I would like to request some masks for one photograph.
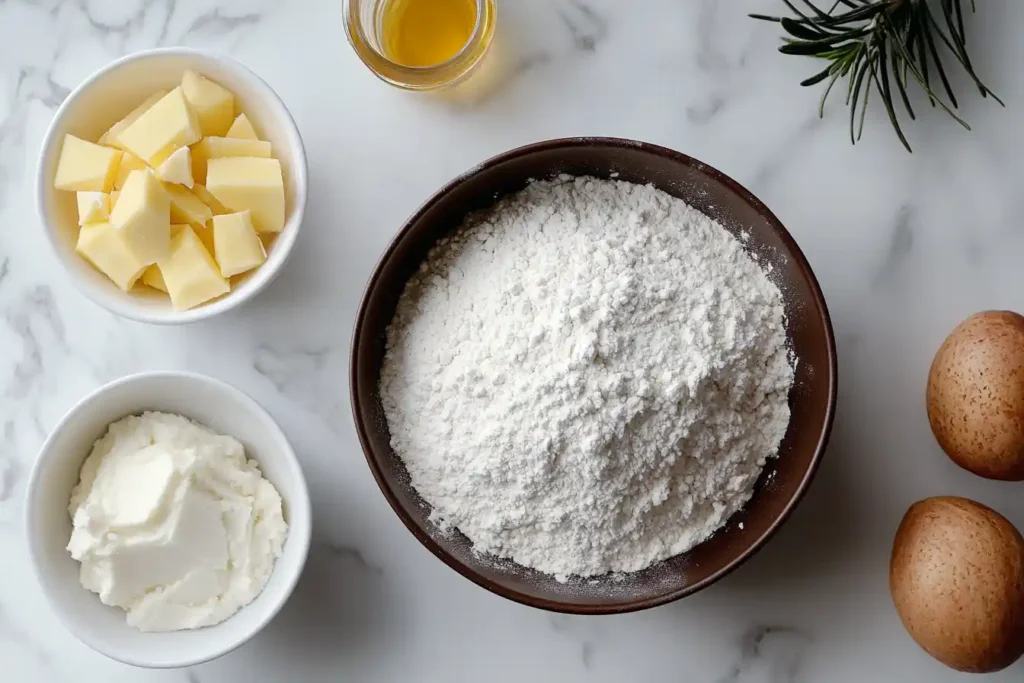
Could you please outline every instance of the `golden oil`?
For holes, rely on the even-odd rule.
[[[375,75],[394,86],[415,91],[454,90],[453,86],[465,84],[469,75],[476,70],[488,52],[495,33],[497,11],[496,0],[344,0],[345,30],[349,41],[358,56]]]
[[[381,17],[381,29],[382,45],[386,57],[396,63],[408,67],[432,67],[445,63],[460,53],[467,45],[474,32],[477,21],[477,0],[386,0]]]

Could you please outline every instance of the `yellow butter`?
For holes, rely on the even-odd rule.
[[[77,201],[79,221],[79,225],[108,221],[110,212],[110,195],[105,193],[88,191],[86,192],[77,192]]]
[[[170,248],[170,200],[161,183],[150,171],[132,171],[129,176],[111,213],[110,222],[129,250],[139,262],[149,265],[167,256]]]
[[[67,134],[64,139],[54,180],[54,187],[59,190],[74,191],[93,191],[109,193],[112,188],[122,153],[118,150],[95,144]]]
[[[184,227],[191,227],[208,251],[213,255],[215,247],[213,238],[212,221],[208,221],[205,225],[191,225],[186,223],[178,224],[172,223],[171,228],[171,232],[172,236],[176,234]]]
[[[80,230],[75,250],[97,269],[113,281],[120,289],[127,291],[131,289],[147,267],[135,257],[120,238],[111,224],[106,222],[85,225]]]
[[[99,144],[112,146],[126,151],[120,141],[119,138],[121,132],[133,123],[154,104],[161,99],[167,94],[167,90],[160,90],[151,95],[122,119],[113,125],[99,140]]]
[[[269,158],[272,154],[272,147],[270,143],[256,140],[220,137],[206,137],[193,147],[192,162],[192,174],[196,182],[205,183],[207,175],[208,161],[213,158],[236,157],[252,157]]]
[[[266,252],[252,224],[250,211],[215,216],[212,220],[215,259],[223,276],[227,278],[248,271],[261,265],[266,259]]]
[[[141,277],[142,282],[148,286],[163,292],[167,294],[167,288],[162,275],[157,265],[153,264],[146,268]]]
[[[192,229],[209,252],[213,256],[215,248],[212,226],[212,220],[201,226],[191,225]],[[176,227],[177,226],[172,225],[172,234]]]
[[[197,117],[180,88],[175,88],[144,112],[119,135],[119,139],[125,148],[153,167],[158,166],[178,148],[193,144],[201,139],[201,131]]]
[[[130,152],[123,152],[114,181],[113,187],[118,190],[122,189],[131,171],[140,170],[146,170],[148,167],[146,163]]]
[[[236,118],[227,133],[225,137],[252,140],[258,140],[259,138],[254,129],[250,121],[244,113],[240,113]]]
[[[178,310],[186,310],[230,292],[230,286],[226,279],[222,277],[213,258],[191,226],[176,226],[169,256],[159,263],[159,268],[173,305]]]
[[[157,170],[157,174],[163,182],[182,185],[188,188],[192,188],[194,184],[191,165],[191,155],[189,147],[183,147],[174,151],[160,166]]]
[[[120,190],[114,189],[109,195],[109,205],[111,212],[115,206],[120,194]]]
[[[210,158],[206,187],[225,207],[234,212],[250,210],[254,228],[259,232],[281,232],[285,222],[285,197],[282,170],[279,161],[274,159],[243,157]]]
[[[181,86],[184,94],[198,118],[203,136],[224,136],[232,125],[234,118],[234,97],[231,92],[214,82],[190,70],[184,73]]]
[[[190,190],[180,185],[166,184],[165,189],[170,198],[170,212],[171,222],[175,224],[188,224],[197,229],[202,229],[213,216],[212,210],[205,204]]]
[[[192,192],[205,204],[210,208],[214,215],[232,213],[212,195],[204,185],[197,183],[192,188]]]

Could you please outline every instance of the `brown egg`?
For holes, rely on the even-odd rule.
[[[910,507],[902,521],[895,537],[890,566],[890,588],[897,612],[909,633],[920,646],[939,661],[958,671],[981,673],[1001,670],[1016,661],[1024,651],[1024,539],[1012,524],[993,510],[967,499],[952,497],[936,497],[923,500]]]
[[[931,365],[927,388],[927,410],[931,428],[943,450],[960,466],[982,477],[1005,480],[1024,480],[1024,317],[1010,311],[987,311],[973,315],[956,327],[940,347]]]

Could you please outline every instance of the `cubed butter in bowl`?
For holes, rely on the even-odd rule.
[[[171,184],[181,185],[187,188],[192,188],[194,183],[191,151],[189,147],[180,147],[171,154],[157,169],[157,174],[162,181]]]
[[[121,157],[114,180],[113,186],[115,190],[120,191],[124,186],[131,171],[146,170],[150,167],[144,161],[130,152],[124,151]]]
[[[297,127],[281,100],[263,80],[230,57],[184,48],[165,48],[136,53],[108,65],[76,88],[60,107],[44,140],[37,171],[37,200],[43,226],[56,253],[76,285],[92,300],[121,316],[155,324],[179,324],[207,318],[230,309],[253,297],[271,282],[287,258],[297,236],[306,204],[307,170],[304,148]],[[219,257],[215,217],[221,217]]]
[[[199,142],[202,137],[199,120],[179,86],[160,99],[126,128],[120,135],[119,140],[128,151],[152,166],[160,166],[176,149]]]
[[[144,265],[151,265],[167,257],[170,251],[170,198],[159,179],[148,171],[133,171],[120,193],[118,201],[110,216],[110,222],[128,250]]]
[[[214,249],[221,274],[225,277],[233,277],[257,268],[266,261],[266,252],[263,244],[253,225],[250,212],[247,210],[242,212],[215,216],[212,220]]]
[[[64,136],[57,168],[53,176],[53,184],[56,189],[68,191],[87,191],[110,192],[113,186],[123,153],[115,149],[101,146],[68,134]]]
[[[226,137],[231,138],[254,140],[259,140],[259,137],[244,111],[238,115],[227,132]]]
[[[79,225],[83,225],[105,221],[109,218],[111,207],[111,194],[103,192],[91,191],[78,191],[77,197],[79,221]]]

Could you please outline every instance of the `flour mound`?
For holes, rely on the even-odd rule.
[[[783,301],[779,290],[728,231],[702,213],[651,186],[564,176],[554,181],[536,182],[487,211],[470,217],[455,235],[439,243],[405,289],[388,332],[380,389],[393,446],[439,525],[457,527],[477,549],[565,579],[639,570],[689,549],[707,538],[747,502],[766,459],[776,454],[789,422],[788,394],[795,376],[787,351]]]

